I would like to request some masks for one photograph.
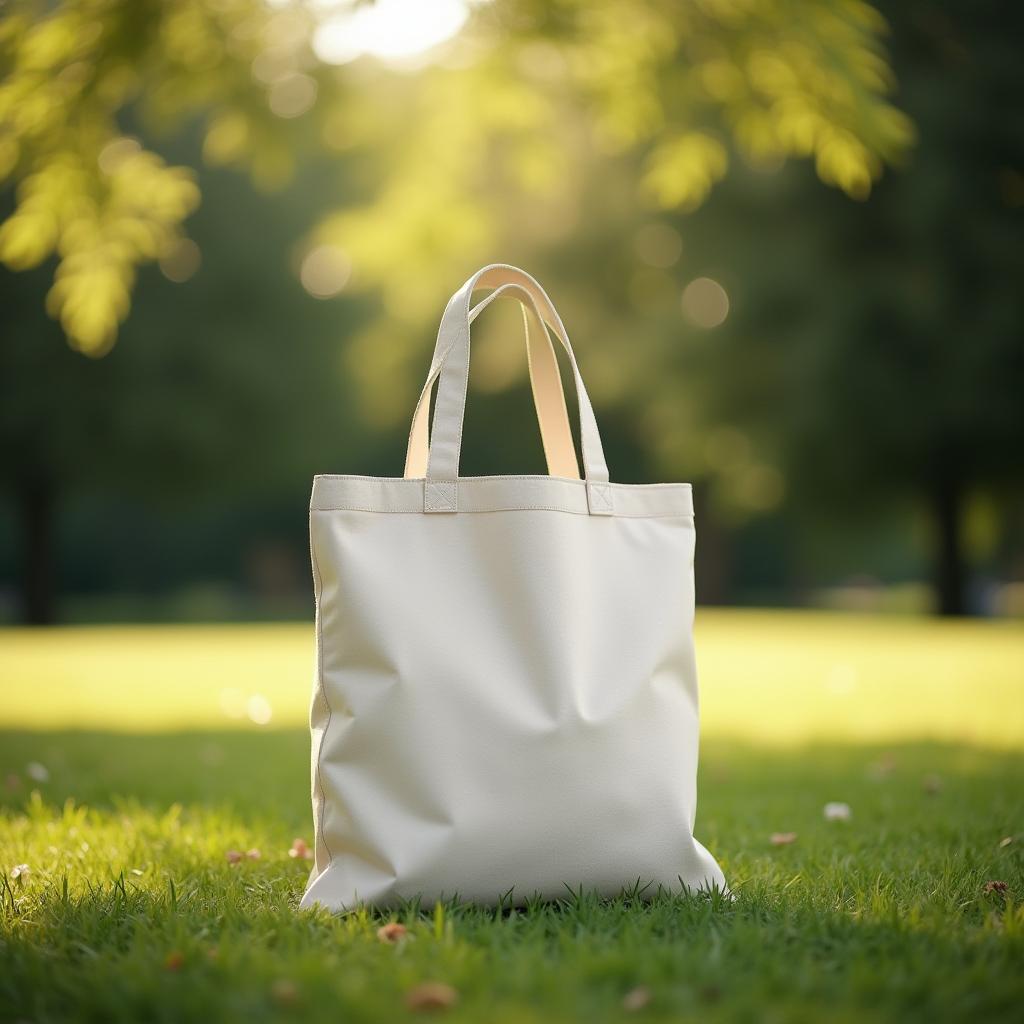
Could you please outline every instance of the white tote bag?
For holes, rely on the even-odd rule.
[[[625,888],[725,888],[720,867],[693,836],[698,743],[698,698],[692,633],[694,528],[690,485],[611,485],[592,408],[563,325],[544,291],[529,274],[495,264],[476,273],[453,295],[443,315],[430,372],[415,410],[404,478],[317,475],[313,484],[309,522],[316,603],[317,675],[311,712],[315,865],[301,905],[345,909],[362,904],[385,906],[411,897],[519,903],[533,896],[558,897],[580,887],[613,896]],[[504,293],[518,298],[526,315],[530,373],[550,476],[459,477],[459,459],[469,367],[471,320],[489,301]],[[584,475],[580,478],[555,355],[545,322],[565,349],[576,378]],[[429,393],[437,380],[437,392],[428,452]],[[474,310],[470,300],[476,289],[493,289]]]

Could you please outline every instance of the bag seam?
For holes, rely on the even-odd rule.
[[[510,511],[532,511],[536,510],[557,512],[588,517],[592,515],[589,511],[568,509],[563,506],[539,505],[517,505],[488,509],[459,509],[457,514],[486,514]],[[424,514],[423,510],[417,509],[386,507],[374,507],[351,505],[341,505],[323,506],[319,505],[309,510],[313,512],[351,511],[417,515]],[[617,510],[611,515],[603,518],[685,518],[694,519],[692,512],[667,512],[637,513],[621,512]]]
[[[317,686],[328,712],[318,747],[316,761],[316,776],[321,801],[316,823],[317,829],[317,836],[327,854],[327,863],[324,867],[325,872],[333,861],[333,854],[327,842],[324,827],[324,820],[327,802],[322,773],[322,754],[333,716],[333,709],[327,695],[327,689],[324,685],[323,678],[322,602],[322,577],[320,573],[313,534],[312,512],[318,510],[310,509],[310,551],[314,577],[315,595],[316,644],[317,652],[316,664]]]
[[[541,474],[520,474],[518,475],[498,475],[459,477],[458,482],[465,484],[480,481],[507,481],[520,480],[568,483],[580,487],[586,485],[587,480],[564,477],[557,477]],[[402,482],[410,484],[417,482],[422,483],[426,478],[384,477],[355,474],[316,474],[313,479],[363,481],[382,483],[391,483]],[[660,489],[680,489],[692,490],[692,485],[687,482],[643,483],[631,483],[595,481],[595,483],[615,489],[631,489],[638,488],[647,490]]]

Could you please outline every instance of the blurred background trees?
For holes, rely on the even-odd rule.
[[[694,479],[700,512],[699,597],[714,602],[887,601],[917,605],[916,591],[876,585],[928,581],[941,612],[1011,610],[1022,568],[1021,233],[1024,169],[1015,15],[964,3],[913,3],[883,7],[816,0],[650,0],[286,2],[265,0],[70,0],[10,3],[0,11],[0,293],[4,316],[0,347],[0,574],[12,618],[307,615],[304,503],[313,472],[399,473],[406,430],[444,300],[476,266],[495,259],[523,264],[547,284],[573,334],[619,480]],[[513,310],[479,322],[464,471],[544,471],[529,415],[524,360]],[[522,435],[499,428],[513,415]]]

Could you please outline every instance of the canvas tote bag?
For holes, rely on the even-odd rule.
[[[491,265],[476,273],[454,294],[443,314],[431,368],[414,413],[404,478],[320,475],[314,478],[309,515],[316,608],[317,669],[311,713],[315,863],[302,903],[336,909],[453,897],[487,903],[565,896],[569,886],[613,895],[634,886],[698,889],[725,885],[718,864],[694,837],[699,703],[692,634],[694,529],[690,486],[611,484],[594,413],[565,330],[548,296],[531,276],[508,265]],[[471,320],[501,294],[515,296],[525,309],[532,386],[550,475],[459,477],[459,460],[469,367]],[[578,399],[583,473],[580,477],[555,355],[545,322],[568,354]],[[429,396],[436,380],[437,390],[428,447]],[[478,288],[492,291],[475,309],[470,300]]]

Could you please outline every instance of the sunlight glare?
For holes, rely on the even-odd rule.
[[[729,312],[729,297],[722,285],[709,277],[699,277],[689,283],[682,294],[682,307],[684,315],[695,326],[707,329],[716,327],[725,321]]]
[[[464,26],[469,14],[469,3],[465,0],[377,0],[371,5],[361,6],[331,15],[322,22],[313,35],[313,49],[320,60],[332,64],[345,64],[365,54],[387,60],[401,60],[421,54],[453,37]]]

